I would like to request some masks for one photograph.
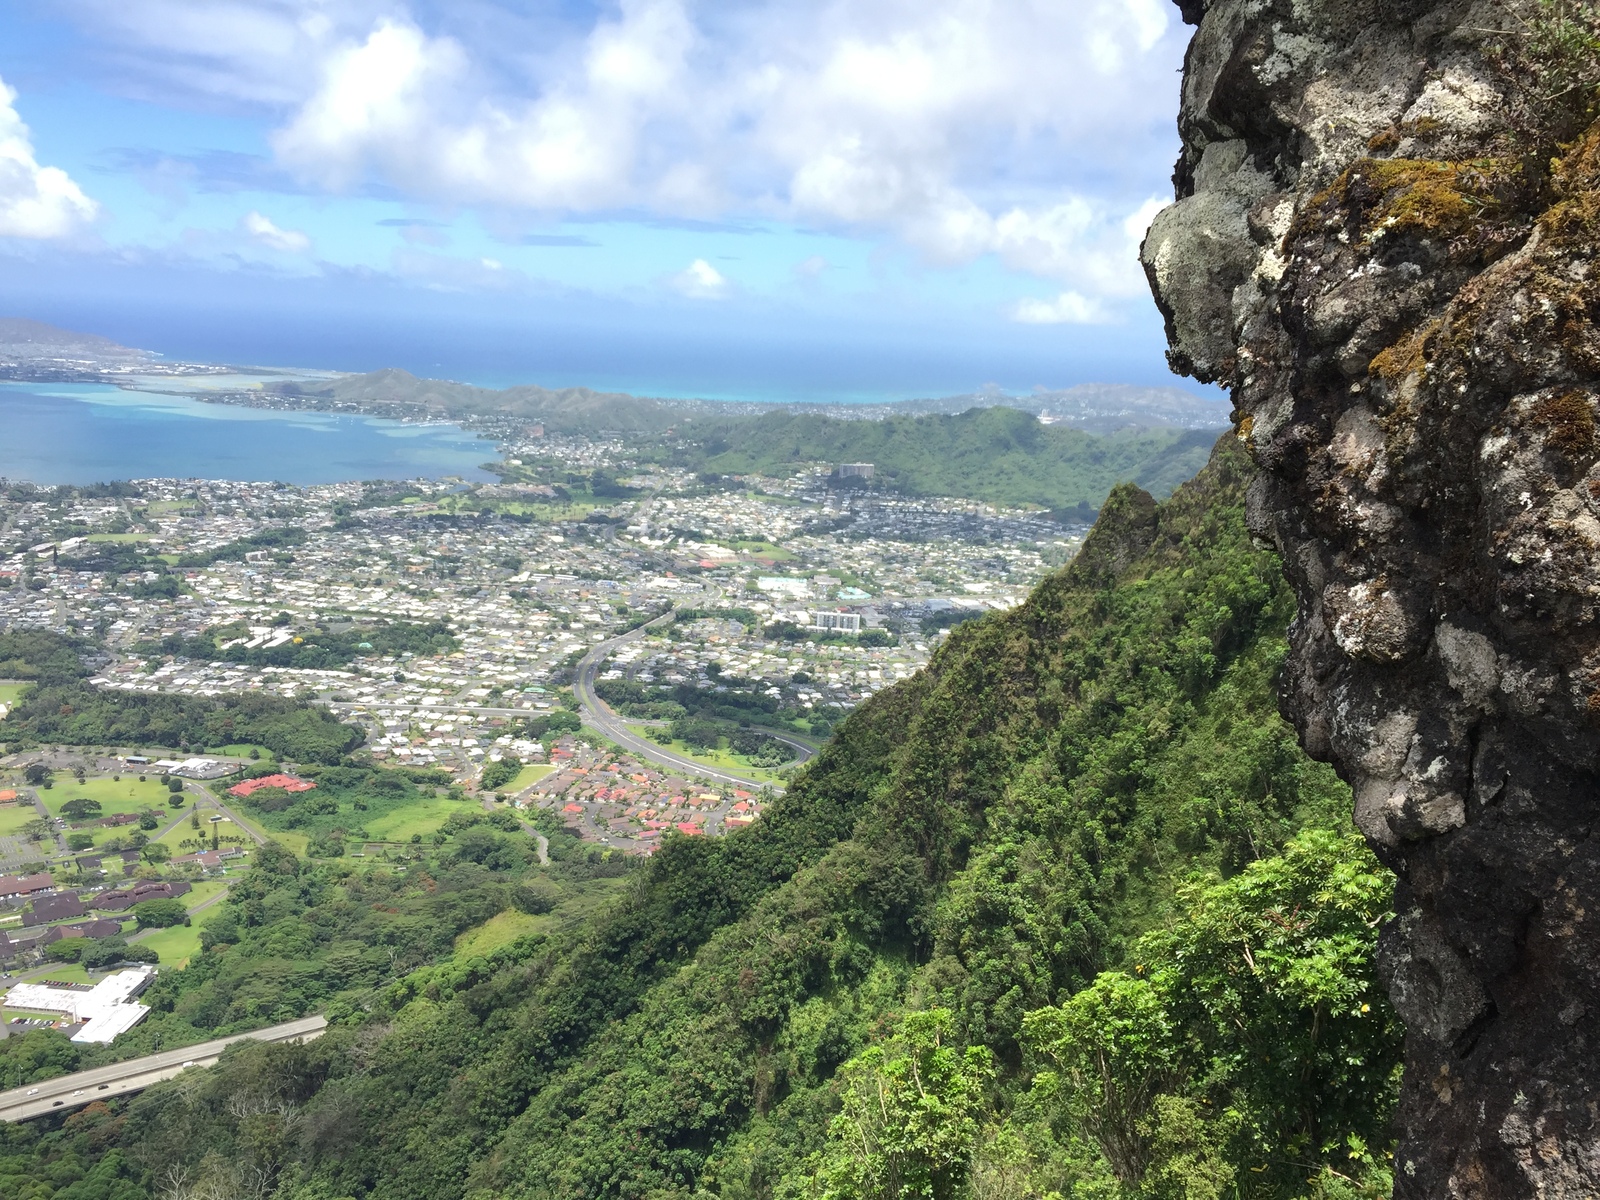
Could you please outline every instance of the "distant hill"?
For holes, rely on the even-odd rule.
[[[1021,397],[993,389],[967,395],[904,402],[874,407],[898,414],[955,414],[977,407],[1010,407],[1042,416],[1048,423],[1067,425],[1090,432],[1106,434],[1133,429],[1170,428],[1219,430],[1230,425],[1230,405],[1226,400],[1206,398],[1177,387],[1150,387],[1120,384],[1091,383],[1058,390],[1037,390]]]
[[[660,401],[619,393],[605,393],[586,388],[548,389],[529,384],[499,391],[456,382],[420,378],[396,367],[363,374],[344,376],[325,383],[281,383],[272,388],[280,394],[325,399],[335,404],[355,403],[378,410],[392,408],[398,413],[422,410],[441,417],[509,415],[543,423],[550,431],[573,434],[662,432],[684,419],[682,412]]]
[[[103,336],[67,330],[25,318],[0,318],[0,359],[21,360],[133,360],[151,358],[150,352],[129,348]]]
[[[681,444],[673,452],[675,464],[717,473],[784,475],[801,462],[872,462],[876,469],[874,485],[910,494],[957,496],[993,502],[1038,504],[1055,510],[1098,506],[1116,483],[1131,480],[1162,498],[1203,467],[1216,436],[1216,429],[1138,428],[1102,436],[1061,425],[1044,425],[1032,414],[997,405],[951,415],[889,416],[877,421],[840,420],[812,413],[773,412],[757,417],[697,417],[680,429]]]

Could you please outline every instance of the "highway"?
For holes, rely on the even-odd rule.
[[[16,1122],[140,1090],[176,1076],[188,1068],[215,1064],[225,1047],[245,1039],[267,1042],[308,1041],[320,1036],[328,1024],[323,1016],[313,1016],[247,1033],[219,1039],[64,1076],[0,1093],[0,1120]]]
[[[629,729],[595,694],[594,683],[598,666],[620,646],[643,636],[649,628],[675,620],[676,612],[669,612],[619,636],[597,644],[583,657],[575,669],[573,688],[581,706],[585,722],[603,733],[620,747],[667,768],[684,772],[695,777],[708,777],[744,788],[755,789],[761,786],[748,779],[724,772],[638,736]],[[806,744],[762,729],[797,750],[801,763],[813,755],[815,750]],[[782,788],[772,785],[773,792],[782,792]]]

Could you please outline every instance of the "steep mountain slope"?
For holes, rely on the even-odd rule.
[[[1353,784],[1358,825],[1403,879],[1383,958],[1409,1035],[1398,1196],[1502,1199],[1600,1194],[1600,1041],[1586,1030],[1600,1004],[1600,861],[1594,838],[1600,778],[1600,446],[1600,283],[1600,6],[1592,0],[1417,0],[1386,4],[1185,0],[1184,14],[1199,24],[1186,61],[1178,203],[1158,216],[1143,250],[1179,368],[1232,387],[1240,426],[1261,473],[1253,492],[1252,525],[1279,548],[1298,597],[1286,693],[1307,747]]]
[[[168,1194],[426,1198],[894,1195],[909,1171],[934,1195],[1219,1195],[1236,1180],[1248,1196],[1351,1195],[1383,1187],[1382,1145],[1399,1045],[1369,964],[1389,885],[1348,830],[1348,792],[1297,749],[1272,697],[1290,602],[1275,556],[1252,547],[1243,522],[1245,463],[1230,434],[1203,473],[1162,506],[1131,486],[1115,490],[1078,561],[1042,583],[1024,607],[959,627],[925,672],[863,704],[762,823],[721,840],[671,839],[617,906],[578,932],[494,963],[474,960],[428,969],[378,993],[311,1048],[251,1048],[195,1082],[155,1087],[117,1114],[96,1112],[15,1150],[10,1178],[44,1179],[71,1154],[132,1187]],[[1085,1057],[1111,1065],[1098,1084],[1078,1070]]]

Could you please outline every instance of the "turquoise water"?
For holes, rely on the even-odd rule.
[[[170,477],[278,481],[301,485],[359,480],[457,476],[474,480],[491,479],[479,466],[497,457],[493,444],[452,425],[416,425],[377,418],[308,412],[281,412],[200,402],[189,397],[129,391],[103,384],[49,384],[0,382],[0,477],[43,484],[83,484],[133,478]]]

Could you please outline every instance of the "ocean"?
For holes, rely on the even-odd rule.
[[[185,396],[126,390],[106,384],[50,384],[0,382],[0,477],[45,485],[82,484],[139,478],[168,477],[274,481],[303,485],[357,480],[456,477],[479,481],[493,478],[480,467],[497,456],[494,444],[454,425],[404,423],[380,418],[307,412],[285,412],[206,403]]]

